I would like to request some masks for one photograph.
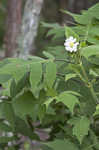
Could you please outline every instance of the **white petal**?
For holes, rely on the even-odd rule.
[[[73,42],[76,42],[76,38],[75,39],[74,37]]]
[[[66,50],[69,51],[70,47],[65,47]]]
[[[72,50],[75,52],[78,50],[76,49]]]
[[[66,47],[66,50],[70,52],[74,51],[72,50],[74,49],[70,47]]]
[[[73,52],[73,48],[72,49],[71,47],[70,52]]]
[[[65,49],[66,51],[70,51],[69,50],[66,46]]]
[[[70,42],[70,39],[66,39],[65,41],[66,43]]]
[[[76,52],[77,51],[77,47],[79,44],[80,43],[76,42],[76,38],[74,38],[71,36],[65,40],[64,45],[66,50],[70,52]],[[73,47],[71,47],[71,43],[73,43]]]
[[[71,40],[75,39],[71,36],[68,38]]]
[[[69,46],[70,48],[70,43],[64,43],[64,44],[67,48]]]
[[[70,49],[70,47],[65,47],[65,48],[68,52]]]
[[[73,41],[73,37],[71,36],[65,40],[67,41],[65,42],[72,42]]]
[[[79,45],[79,42],[76,42],[75,44],[76,46]]]
[[[78,51],[77,50],[77,46],[74,46],[73,49],[74,52]]]

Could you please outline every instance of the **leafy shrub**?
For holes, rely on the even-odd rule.
[[[99,132],[98,128],[99,124],[99,12],[99,2],[87,11],[83,11],[81,15],[77,15],[66,11],[65,12],[73,16],[76,22],[76,26],[66,27],[68,26],[62,27],[56,24],[50,25],[46,23],[42,24],[47,27],[51,27],[51,30],[49,30],[48,35],[54,35],[54,40],[62,38],[63,39],[71,37],[76,38],[79,43],[78,47],[77,52],[71,52],[66,51],[64,45],[59,45],[47,48],[50,52],[44,52],[45,58],[42,58],[34,56],[29,56],[27,60],[25,60],[18,58],[9,58],[4,60],[0,62],[0,82],[2,86],[0,102],[0,131],[5,132],[5,136],[0,137],[0,148],[3,149],[6,147],[9,149],[19,149],[21,143],[19,144],[20,137],[19,135],[27,137],[32,140],[36,140],[40,142],[42,149],[48,150],[49,149],[58,150],[62,149],[63,150],[99,150]],[[49,132],[49,136],[44,142],[40,137],[36,130],[37,128],[41,129],[45,129]],[[13,133],[11,137],[7,136],[9,132]],[[9,146],[9,141],[12,142]],[[34,124],[39,123],[36,125]]]

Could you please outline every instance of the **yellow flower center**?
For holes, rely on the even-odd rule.
[[[70,42],[70,47],[73,48],[74,44],[73,42]]]

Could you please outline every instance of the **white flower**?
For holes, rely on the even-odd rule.
[[[77,51],[77,47],[79,44],[80,43],[76,42],[76,38],[73,38],[71,35],[67,40],[66,38],[64,45],[66,50],[70,52],[76,52]]]

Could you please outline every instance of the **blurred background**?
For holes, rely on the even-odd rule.
[[[1,0],[0,3],[0,59],[2,59],[6,57],[14,57],[19,56],[19,53],[21,53],[21,56],[30,54],[30,53],[34,55],[40,55],[40,57],[43,50],[44,50],[46,46],[51,44],[50,42],[51,36],[47,37],[46,38],[46,34],[48,30],[48,27],[47,29],[42,26],[41,22],[54,23],[58,23],[62,26],[65,24],[70,25],[68,24],[72,24],[69,22],[73,22],[72,18],[71,18],[65,14],[61,13],[61,9],[69,10],[70,11],[74,13],[80,13],[81,11],[82,10],[87,9],[97,2],[99,2],[99,0]]]

